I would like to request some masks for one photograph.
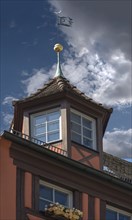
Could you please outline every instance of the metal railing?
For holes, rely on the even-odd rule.
[[[26,140],[36,144],[40,146],[39,147],[48,149],[49,150],[53,151],[60,154],[64,156],[67,156],[67,151],[65,151],[65,150],[55,146],[49,143],[49,144],[44,142],[40,140],[30,136],[26,134],[20,132],[13,129],[10,129],[10,131],[8,131],[14,135]]]

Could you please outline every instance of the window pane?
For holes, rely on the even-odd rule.
[[[47,129],[48,131],[59,130],[59,121],[55,121],[57,122],[48,123],[47,125]]]
[[[65,206],[68,206],[68,194],[55,190],[55,202],[57,202]]]
[[[41,116],[36,116],[34,119],[35,125],[38,125],[44,123],[46,120],[46,116],[44,115],[39,115]]]
[[[71,122],[71,129],[76,132],[80,134],[81,134],[81,126],[73,122]]]
[[[39,200],[39,209],[40,211],[44,211],[45,205],[43,200]]]
[[[119,214],[119,220],[130,220],[130,217],[122,214]]]
[[[81,116],[78,115],[72,112],[71,113],[71,120],[78,123],[79,124],[81,124]]]
[[[47,138],[48,140],[48,142],[58,140],[59,138],[59,130],[58,132],[50,133],[49,133]]]
[[[58,111],[54,112],[52,112],[48,114],[47,115],[47,121],[52,121],[58,119],[59,119],[60,115],[60,112]]]
[[[106,210],[106,220],[117,220],[117,213],[111,210]]]
[[[88,147],[92,148],[93,146],[92,147],[93,143],[92,145],[92,140],[86,139],[88,138],[83,138],[83,144]]]
[[[41,141],[46,142],[46,135],[39,135],[41,136],[36,136],[35,138]]]
[[[45,186],[40,185],[40,189],[39,196],[43,198],[48,200],[53,201],[53,189]]]
[[[45,125],[40,127],[35,127],[35,135],[37,135],[42,134],[46,132],[46,128]]]
[[[85,128],[83,128],[83,136],[87,137],[91,139],[92,139],[92,131],[89,130]]]
[[[40,198],[39,203],[39,211],[44,211],[45,210],[45,206],[47,206],[51,204],[52,203],[44,200],[42,200]]]
[[[91,129],[92,127],[92,122],[89,120],[85,118],[82,119],[83,123],[83,127],[84,126],[87,128]]]
[[[72,133],[71,135],[72,137],[71,136],[72,140],[76,142],[81,144],[81,135],[77,134],[73,132]]]

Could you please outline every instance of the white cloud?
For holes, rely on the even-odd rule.
[[[26,77],[29,76],[28,72],[24,70],[23,70],[21,74],[21,75],[25,77],[26,75]]]
[[[65,39],[70,47],[70,54],[68,57],[68,53],[65,53],[65,62],[64,69],[68,71],[65,75],[68,76],[72,83],[76,84],[81,89],[96,100],[104,104],[117,106],[130,104],[132,97],[132,91],[131,60],[131,53],[130,49],[131,44],[130,31],[131,24],[130,23],[130,7],[129,2],[116,2],[110,1],[106,3],[103,1],[82,1],[84,2],[78,1],[74,5],[74,1],[56,1],[58,0],[49,1],[52,7],[53,12],[56,10],[61,10],[63,15],[72,17],[74,22],[72,28],[66,28],[61,25],[60,29],[65,35]]]
[[[92,97],[96,101],[106,105],[113,106],[120,106],[129,104],[131,101],[131,94],[130,61],[127,61],[121,54],[120,63],[120,67],[119,67],[106,63],[101,59],[100,59],[98,54],[91,55],[87,49],[83,47],[78,53],[71,48],[70,54],[65,49],[64,54],[64,62],[62,65],[62,69],[64,76],[70,80],[70,82],[83,92],[88,96]],[[39,70],[34,70],[30,77],[22,81],[26,88],[25,92],[29,95],[30,94],[35,92],[38,88],[42,87],[45,82],[48,81],[49,77],[53,77],[56,68],[56,64],[54,64],[51,69],[52,70],[46,71],[43,67]],[[123,68],[124,63],[127,64],[124,74],[120,75],[118,71],[117,73],[117,68]]]
[[[33,72],[30,77],[26,79],[21,81],[25,88],[25,92],[28,96],[29,95],[32,93],[36,92],[36,90],[42,87],[43,87],[44,84],[48,81],[49,77],[53,77],[53,76],[55,72],[55,66],[57,65],[53,65],[53,66],[50,71],[48,71],[43,68],[39,69],[41,70],[35,69],[34,68]]]
[[[93,55],[83,48],[81,52],[81,49],[79,54],[71,51],[69,57],[67,52],[67,56],[66,60],[63,64],[63,71],[65,76],[75,85],[82,91],[93,98],[95,100],[104,104],[114,106],[126,105],[130,103],[132,98],[131,95],[131,80],[130,61],[126,61],[125,58],[120,61],[123,65],[121,64],[120,63],[120,67],[115,66],[108,63],[104,63],[104,61],[103,60],[99,58],[98,54]],[[124,63],[128,63],[124,71],[124,73],[121,72],[121,68],[123,69]],[[81,56],[80,58],[80,54],[84,54]],[[118,72],[117,68],[120,69]],[[72,58],[71,56],[72,53]]]
[[[10,126],[13,118],[13,114],[9,113],[4,113],[3,111],[2,115],[4,124],[4,127],[9,129]]]
[[[8,97],[5,97],[2,103],[2,105],[4,105],[9,104],[7,105],[12,105],[12,101],[19,100],[17,99],[16,98],[11,96],[6,96]]]
[[[125,4],[121,3],[119,8],[117,3],[110,2],[106,4],[99,1],[100,3],[88,1],[81,2],[79,1],[74,4],[73,1],[59,1],[55,0],[53,1],[49,1],[51,4],[53,12],[56,11],[62,10],[62,17],[65,9],[65,15],[73,18],[74,22],[73,27],[71,28],[60,27],[60,30],[65,34],[65,38],[69,46],[69,51],[64,50],[64,62],[62,66],[63,72],[66,77],[83,92],[97,101],[107,105],[120,107],[121,106],[130,104],[132,99],[131,65],[129,53],[130,42],[129,37],[129,13],[128,9],[129,7],[128,3]],[[22,82],[26,87],[26,92],[28,95],[36,91],[37,88],[42,87],[49,77],[53,76],[53,68],[55,72],[55,64],[49,72],[44,69],[34,70],[32,76]],[[118,14],[116,13],[118,8],[119,10]],[[123,16],[122,14],[122,10],[124,10]],[[116,26],[114,25],[116,20]]]
[[[8,96],[6,97],[5,97],[2,103],[2,107],[1,118],[1,125],[0,130],[2,131],[3,129],[8,130],[10,127],[13,117],[13,113],[12,102],[17,100],[19,100],[12,96]]]
[[[104,145],[104,151],[113,155],[117,156],[121,158],[132,158],[132,129],[125,130],[121,130],[117,128],[116,128],[112,130],[114,131],[107,131],[105,134],[104,138],[104,142],[103,147]]]

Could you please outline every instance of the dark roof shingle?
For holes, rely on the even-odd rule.
[[[66,92],[66,91],[71,93],[79,97],[84,100],[99,106],[99,107],[103,108],[108,111],[111,112],[112,112],[112,108],[107,108],[109,107],[104,106],[100,103],[95,102],[93,99],[87,96],[82,92],[78,89],[77,88],[77,87],[72,85],[67,79],[61,76],[57,77],[56,77],[50,80],[49,81],[47,84],[45,84],[43,88],[39,89],[35,93],[30,95],[30,96],[15,102],[18,103],[25,102],[35,100],[39,98],[49,96],[55,94],[61,93],[62,92]]]
[[[103,158],[104,172],[108,173],[108,174],[120,179],[126,182],[131,183],[132,183],[132,163],[131,163],[127,161],[114,156],[106,153],[104,152],[103,154]]]

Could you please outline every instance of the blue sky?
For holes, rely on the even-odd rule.
[[[132,79],[131,78],[131,54],[130,49],[131,47],[130,0],[100,1],[88,1],[76,1],[44,0],[38,1],[32,0],[28,1],[24,0],[9,1],[3,0],[1,3],[1,66],[0,74],[1,86],[1,95],[0,99],[1,103],[1,131],[9,129],[9,124],[12,118],[13,112],[11,102],[15,99],[20,99],[34,92],[55,75],[56,63],[56,55],[53,49],[55,43],[60,42],[65,47],[61,56],[63,74],[69,79],[71,83],[75,85],[87,95],[91,97],[98,102],[100,102],[114,109],[113,113],[110,119],[104,139],[104,151],[108,152],[117,156],[124,158],[131,158],[132,154],[132,148],[131,143],[132,139],[131,116]],[[57,15],[62,16],[68,16],[72,18],[74,23],[71,27],[57,26]],[[55,13],[61,10],[60,14]]]

